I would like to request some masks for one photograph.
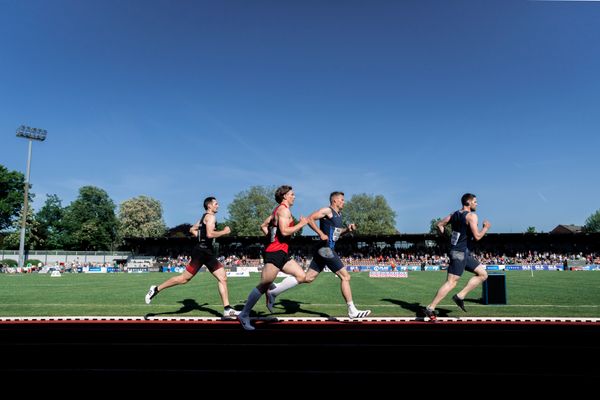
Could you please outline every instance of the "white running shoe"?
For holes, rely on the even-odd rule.
[[[348,314],[351,319],[357,319],[364,318],[370,315],[371,311],[372,310],[358,310],[356,311],[358,312],[354,313],[349,312]]]
[[[270,291],[267,291],[265,295],[266,297],[266,306],[270,313],[273,313],[273,309],[275,300],[275,296],[270,293]]]
[[[251,325],[249,315],[245,315],[241,313],[237,315],[238,322],[239,321],[244,329],[248,331],[255,330],[255,329],[256,328]]]
[[[158,294],[158,290],[156,285],[152,285],[149,289],[148,292],[145,297],[145,302],[146,304],[150,304],[152,299]]]
[[[236,310],[232,308],[226,308],[228,309],[224,309],[223,316],[225,318],[229,318],[236,317],[242,312]]]

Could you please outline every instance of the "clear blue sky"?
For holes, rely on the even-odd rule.
[[[545,232],[562,223],[582,224],[600,205],[600,1],[345,1],[306,1],[0,0],[0,163],[11,170],[26,171],[27,141],[14,135],[19,124],[48,129],[48,140],[33,145],[31,180],[35,210],[42,206],[47,194],[57,194],[66,206],[75,199],[81,186],[92,185],[105,189],[116,203],[144,194],[161,201],[167,226],[193,222],[201,215],[203,198],[213,194],[221,201],[221,220],[235,194],[254,185],[292,185],[297,192],[296,217],[326,205],[331,190],[384,195],[397,214],[397,228],[404,233],[426,232],[431,218],[440,217],[459,207],[459,198],[465,191],[478,194],[480,219],[490,219],[493,232],[523,232],[529,225]]]

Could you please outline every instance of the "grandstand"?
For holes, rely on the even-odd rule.
[[[133,253],[124,251],[75,251],[53,250],[27,250],[25,254],[25,259],[35,259],[39,260],[45,265],[57,264],[60,265],[77,264],[81,265],[90,263],[99,264],[115,264],[125,263],[127,259]],[[16,260],[19,254],[18,250],[0,250],[0,265],[5,260],[11,259]]]
[[[488,234],[476,244],[475,251],[479,258],[486,264],[523,264],[552,263],[566,266],[570,262],[583,259],[590,264],[600,264],[600,233],[592,233],[565,235],[544,233],[534,234]],[[339,241],[335,249],[348,265],[364,265],[366,261],[371,265],[389,265],[391,260],[399,265],[416,266],[443,265],[447,263],[448,244],[446,239],[437,235],[427,234],[398,234],[400,235],[368,236],[349,235]],[[166,237],[155,239],[127,239],[125,246],[134,254],[160,257],[175,258],[189,253],[196,242],[188,237]],[[265,243],[263,237],[221,237],[219,241],[218,252],[225,257],[235,257],[246,260],[257,260],[261,258]],[[301,260],[312,257],[313,250],[318,241],[317,236],[303,236],[293,238],[291,244],[292,254]]]

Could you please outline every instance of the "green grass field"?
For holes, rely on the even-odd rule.
[[[187,284],[167,289],[156,297],[151,305],[144,304],[144,297],[150,284],[158,284],[174,274],[151,273],[147,274],[63,274],[60,278],[44,274],[9,275],[0,273],[0,317],[31,316],[142,316],[146,315],[192,317],[220,315],[222,308],[215,280],[209,273],[201,273]],[[506,278],[508,305],[485,305],[481,303],[482,288],[475,289],[466,299],[467,314],[463,313],[450,299],[452,293],[437,307],[441,317],[477,316],[534,317],[600,317],[600,272],[564,272],[544,271],[534,272],[508,271]],[[360,308],[371,308],[373,317],[413,317],[420,306],[427,304],[446,277],[445,272],[409,272],[409,277],[402,279],[369,278],[367,273],[352,273],[352,283],[355,304]],[[346,316],[346,306],[340,293],[338,279],[333,274],[323,273],[313,284],[301,285],[288,291],[277,298],[275,316]],[[235,308],[240,309],[250,290],[258,283],[259,274],[251,274],[250,278],[228,278],[230,301]],[[268,314],[262,298],[254,309],[260,315]],[[454,293],[460,289],[471,275],[466,272]]]

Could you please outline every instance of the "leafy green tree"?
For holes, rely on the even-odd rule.
[[[36,219],[32,209],[28,208],[25,233],[25,241],[24,246],[25,250],[45,249],[45,241],[43,236],[41,233],[41,228],[39,223]],[[19,212],[18,218],[13,221],[12,229],[3,240],[3,248],[18,250],[20,245],[20,235],[22,223],[21,217]]]
[[[65,229],[67,233],[67,247],[74,250],[109,250],[113,248],[117,238],[117,231],[118,221],[115,214],[115,204],[104,190],[93,186],[85,186],[79,189],[79,197],[66,208],[63,220]]]
[[[24,199],[24,191],[25,179],[22,173],[15,171],[10,171],[5,167],[0,164],[0,231],[10,227],[19,213],[23,205]],[[30,200],[34,196],[30,194]]]
[[[155,238],[163,236],[166,231],[166,226],[163,219],[163,212],[161,203],[157,200],[143,195],[125,201],[121,203],[118,216],[119,224],[119,236],[123,238]]]
[[[525,233],[531,234],[536,233],[536,228],[533,226],[529,226],[526,231]]]
[[[37,213],[35,218],[39,224],[40,230],[40,236],[44,243],[44,248],[49,250],[56,249],[62,249],[66,241],[65,236],[66,235],[63,220],[65,212],[60,199],[56,194],[51,195],[47,195],[46,201],[41,209]]]
[[[439,233],[439,230],[437,228],[437,223],[442,219],[440,218],[435,218],[430,221],[430,225],[429,232],[431,234],[435,234]]]
[[[380,195],[373,196],[364,193],[355,195],[344,205],[343,214],[344,223],[353,223],[357,225],[357,233],[361,235],[385,235],[398,233],[395,227],[395,220],[396,214],[388,204],[384,196]]]
[[[5,232],[2,242],[2,249],[9,250],[18,250],[20,243],[20,233],[19,229],[15,223],[12,230]],[[26,233],[25,239],[26,239],[25,246],[26,250],[29,247],[27,243],[28,236]]]
[[[228,205],[229,219],[227,223],[230,227],[232,231],[231,235],[240,236],[263,236],[260,226],[277,205],[274,199],[275,188],[260,186],[253,186],[246,190],[237,194],[231,204]]]
[[[594,213],[587,218],[586,222],[584,227],[586,232],[600,232],[600,209]]]

